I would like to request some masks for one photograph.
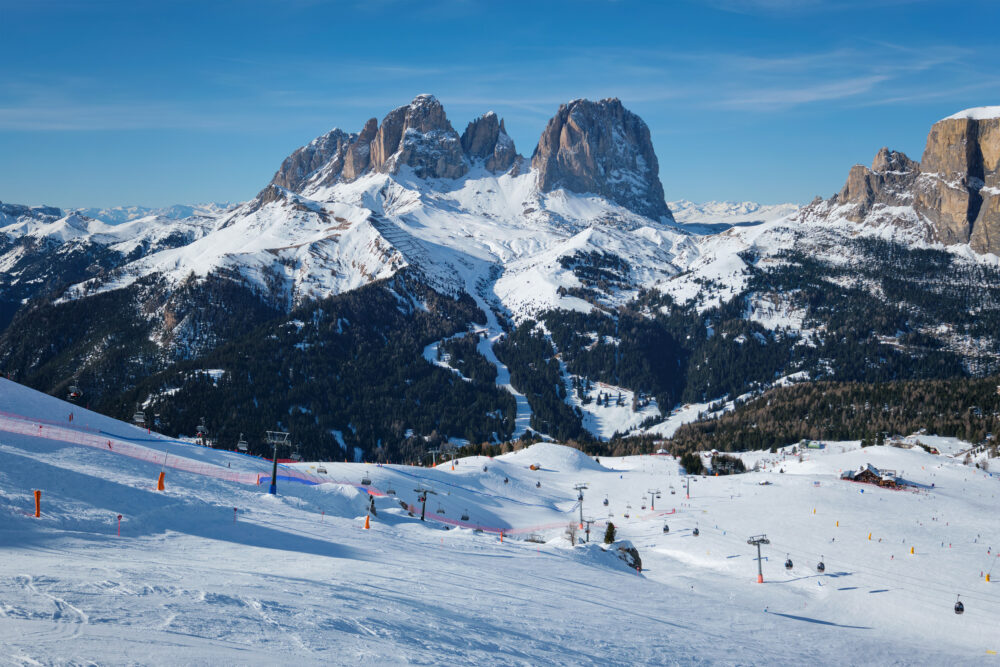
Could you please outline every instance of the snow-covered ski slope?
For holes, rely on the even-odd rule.
[[[359,481],[368,472],[375,486],[396,496],[378,496],[369,532],[362,529],[367,496],[352,485],[279,482],[279,496],[267,496],[264,487],[166,468],[166,490],[155,492],[159,464],[47,437],[48,428],[111,433],[120,439],[226,470],[258,472],[270,466],[259,459],[177,443],[2,380],[0,402],[5,413],[43,421],[41,435],[0,432],[0,657],[6,663],[307,664],[945,664],[991,664],[1000,648],[998,584],[979,576],[995,567],[1000,528],[995,509],[1000,480],[948,456],[888,447],[860,450],[856,443],[834,443],[805,455],[747,454],[765,470],[732,477],[693,477],[690,500],[675,460],[655,456],[595,459],[550,443],[493,459],[462,459],[435,469],[318,462],[297,465],[312,475]],[[640,575],[595,545],[569,548],[562,529],[578,512],[574,485],[585,482],[584,517],[611,520],[638,549],[645,565]],[[528,542],[525,534],[478,533],[408,516],[397,500],[413,504],[419,487],[429,487],[428,516],[528,528],[544,543]],[[918,485],[909,491],[892,491],[838,480],[839,471],[870,462]],[[763,548],[764,584],[756,584],[755,552],[746,539],[764,532],[772,542]],[[644,491],[660,489],[655,509],[642,507]],[[33,518],[34,489],[42,490],[42,517]],[[951,609],[959,592],[967,610],[959,617]],[[782,565],[787,553],[795,564],[789,572]],[[814,570],[821,557],[827,571]]]

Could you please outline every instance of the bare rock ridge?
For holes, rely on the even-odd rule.
[[[923,221],[927,228],[929,239],[947,244],[966,243],[976,252],[1000,254],[1000,107],[981,107],[964,111],[935,123],[931,128],[921,162],[915,162],[902,153],[883,148],[877,153],[870,169],[862,165],[852,167],[842,191],[826,202],[818,201],[803,210],[802,217],[826,217],[833,215],[864,224],[880,224],[887,221],[902,224]]]
[[[475,164],[495,174],[516,173],[525,162],[518,154],[502,120],[492,110],[470,122],[460,137],[452,127],[439,100],[430,95],[419,95],[408,105],[391,110],[380,123],[372,117],[356,135],[335,128],[286,157],[270,184],[295,192],[352,181],[368,173],[397,174],[406,167],[418,178],[463,178]],[[560,107],[556,115],[549,121],[534,152],[531,165],[537,170],[540,188],[547,193],[558,189],[600,195],[645,217],[671,219],[658,174],[658,163],[646,124],[614,98],[598,101],[576,100]]]
[[[469,123],[461,138],[462,147],[468,158],[482,160],[489,171],[496,173],[506,172],[515,163],[517,156],[513,140],[508,136],[503,120],[498,118],[494,112],[490,111]]]
[[[862,165],[856,165],[851,168],[847,181],[842,189],[834,198],[837,204],[845,206],[844,217],[855,222],[863,222],[877,204],[888,206],[901,206],[912,202],[912,195],[910,191],[919,175],[919,164],[900,152],[892,151],[883,147],[876,155],[870,169]]]
[[[654,219],[670,216],[658,174],[658,162],[652,146],[648,127],[638,116],[624,108],[617,98],[598,101],[576,100],[560,107],[557,113],[548,123],[532,156],[532,167],[538,171],[540,188],[545,191],[563,188],[572,192],[598,194],[635,212]]]
[[[965,111],[940,121],[931,128],[921,163],[921,175],[915,190],[915,209],[933,223],[937,239],[945,243],[969,243],[974,251],[1000,253],[1000,107],[986,107]]]

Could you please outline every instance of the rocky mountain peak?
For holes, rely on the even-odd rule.
[[[349,146],[357,140],[357,135],[347,133],[339,129],[335,128],[292,153],[282,164],[272,179],[272,184],[294,191],[299,191],[314,175],[317,171],[324,167],[339,176],[343,168],[343,160]]]
[[[384,173],[397,173],[403,165],[412,168],[415,175],[421,178],[458,178],[465,174],[468,170],[459,136],[450,123],[440,102],[433,95],[418,95],[409,105],[392,110],[383,120],[371,144],[371,164],[373,170]]]
[[[507,134],[503,119],[499,119],[493,111],[490,111],[469,123],[461,138],[461,144],[464,152],[470,160],[482,160],[486,168],[495,173],[507,172],[515,162],[517,158],[513,140]]]
[[[922,174],[915,191],[915,209],[933,223],[936,239],[945,243],[969,243],[976,252],[1000,253],[1000,107],[983,107],[964,111],[935,123],[930,131],[922,160]]]
[[[641,118],[626,109],[616,97],[595,102],[581,99],[562,105],[547,125],[532,156],[532,167],[538,170],[539,186],[546,192],[560,188],[579,193],[594,193],[605,197],[637,213],[651,218],[670,217],[658,173],[658,162],[651,143],[649,129]]]
[[[903,153],[883,147],[875,156],[870,169],[860,164],[852,166],[845,184],[841,190],[834,198],[834,204],[845,207],[841,212],[844,217],[855,222],[863,222],[877,205],[890,206],[907,206],[912,198],[910,191],[919,173],[919,164],[909,158]]]

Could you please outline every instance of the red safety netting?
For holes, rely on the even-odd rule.
[[[170,468],[232,482],[247,484],[258,484],[260,474],[255,472],[238,471],[156,450],[92,431],[82,431],[26,418],[22,418],[0,413],[0,430],[18,434],[75,444],[103,450]]]
[[[246,471],[238,471],[157,450],[130,442],[90,429],[68,428],[52,421],[31,419],[0,411],[0,431],[81,445],[148,462],[164,467],[231,482],[254,485],[270,483],[270,474]],[[438,523],[496,534],[515,535],[528,535],[562,528],[575,521],[569,520],[519,527],[503,527],[489,526],[447,517],[434,513],[428,513],[425,518]],[[337,480],[282,466],[279,470],[278,479],[294,480],[311,485],[326,484],[335,484],[355,487],[373,496],[386,496],[385,492],[373,486],[342,480]],[[676,509],[635,516],[637,520],[646,520],[676,513]],[[420,514],[420,508],[412,504],[407,504],[406,509],[415,516]],[[606,524],[608,520],[602,519],[593,523],[598,526]]]

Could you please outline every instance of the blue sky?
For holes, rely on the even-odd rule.
[[[534,2],[253,0],[147,2],[143,0],[0,0],[0,201],[68,206],[154,205],[247,199],[264,187],[286,154],[336,125],[350,131],[427,91],[439,97],[458,132],[474,117],[492,108],[504,117],[520,153],[529,156],[545,124],[562,101],[617,96],[650,126],[667,199],[751,199],[763,202],[804,201],[839,190],[852,163],[868,163],[883,144],[919,159],[930,124],[965,107],[1000,104],[1000,3],[887,0],[684,0],[657,2],[590,0]]]

